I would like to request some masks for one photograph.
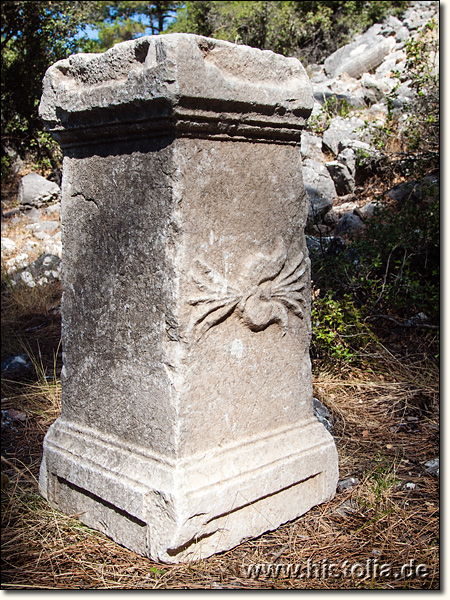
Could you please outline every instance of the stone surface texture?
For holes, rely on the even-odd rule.
[[[40,207],[46,203],[54,202],[60,195],[61,191],[57,184],[48,180],[36,173],[29,173],[20,179],[18,189],[18,203],[22,206]]]
[[[341,117],[334,117],[331,121],[329,126],[323,135],[322,140],[323,146],[337,156],[342,148],[342,143],[343,141],[347,142],[352,140],[360,142],[363,137],[368,136],[361,131],[364,126],[364,122],[361,118],[352,116],[351,118],[345,119]]]
[[[301,64],[295,59],[194,35],[172,34],[125,42],[100,55],[79,54],[57,63],[47,71],[40,109],[42,118],[64,150],[61,218],[63,246],[63,333],[62,414],[46,435],[40,481],[41,492],[54,505],[137,552],[163,562],[190,561],[222,551],[295,518],[334,495],[338,476],[337,455],[332,437],[314,415],[309,350],[310,335],[310,265],[304,234],[308,210],[302,178],[299,136],[313,105],[312,89]]]
[[[326,59],[324,64],[326,72],[329,76],[334,77],[342,73],[346,73],[352,77],[356,78],[377,68],[383,61],[386,55],[390,53],[395,45],[395,41],[394,37],[382,37],[381,32],[382,26],[379,24],[375,24],[368,30],[353,42],[340,48]]]
[[[311,159],[305,159],[303,166],[303,179],[308,198],[308,225],[318,221],[322,217],[333,207],[333,201],[337,196],[335,185],[327,169],[323,164]]]
[[[353,192],[355,188],[355,181],[347,166],[342,162],[336,161],[326,162],[326,166],[335,185],[336,193],[340,196],[344,196]]]

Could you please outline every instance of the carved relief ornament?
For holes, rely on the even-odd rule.
[[[301,279],[307,273],[308,261],[303,252],[299,252],[288,258],[285,245],[281,237],[277,237],[274,248],[270,254],[259,252],[248,257],[244,264],[242,274],[237,282],[230,284],[226,278],[200,259],[196,259],[190,272],[191,280],[202,294],[187,301],[193,307],[188,332],[199,339],[211,328],[227,318],[233,313],[237,313],[242,322],[251,330],[256,332],[261,331],[273,323],[280,324],[283,336],[288,331],[289,310],[298,317],[303,318],[303,308],[306,303],[304,292],[307,283]]]

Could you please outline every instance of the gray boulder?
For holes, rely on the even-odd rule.
[[[46,207],[43,210],[44,214],[48,216],[60,216],[61,208],[61,203],[60,201],[56,203]]]
[[[397,42],[401,43],[406,41],[409,37],[410,33],[409,34],[409,30],[406,26],[402,26],[397,32],[395,37],[396,41]]]
[[[6,224],[4,227],[3,219],[8,219],[15,216],[19,214],[20,212],[19,208],[15,207],[15,208],[5,211],[2,210],[1,214],[2,226],[2,231],[6,229]]]
[[[323,105],[326,101],[333,100],[337,105],[342,104],[347,104],[355,108],[359,108],[366,107],[362,93],[360,82],[356,79],[344,72],[337,77],[332,78],[313,84],[313,92],[316,101]]]
[[[403,23],[410,31],[414,31],[425,24],[428,19],[432,17],[433,13],[428,11],[418,10],[412,7],[406,11],[405,16]]]
[[[322,138],[323,146],[337,156],[340,149],[340,145],[344,147],[348,146],[351,140],[359,140],[367,136],[360,130],[364,125],[364,120],[357,117],[353,117],[345,119],[342,117],[336,117],[331,120],[329,127],[324,133]]]
[[[311,83],[318,83],[323,81],[327,79],[324,69],[323,65],[313,64],[309,64],[307,67],[307,72],[309,76]]]
[[[23,214],[24,217],[27,222],[31,223],[36,224],[40,222],[41,221],[43,216],[42,212],[38,209],[34,207],[30,207],[28,206]]]
[[[356,155],[354,149],[350,147],[347,147],[340,151],[337,157],[337,161],[345,165],[353,178],[355,177],[356,169]]]
[[[322,150],[322,139],[318,136],[303,130],[301,140],[301,154],[304,159],[309,159],[314,160],[318,162],[322,162],[324,158]]]
[[[353,150],[357,154],[362,154],[360,153],[369,154],[374,151],[373,150],[368,142],[362,141],[359,139],[344,139],[339,142],[338,147],[339,153],[343,152],[344,150],[349,148]]]
[[[362,215],[364,219],[368,219],[372,218],[375,214],[375,211],[382,208],[382,204],[378,202],[374,201],[371,201],[359,209],[361,214]]]
[[[399,19],[392,15],[390,15],[384,25],[383,29],[383,33],[386,37],[387,36],[394,34],[399,30],[400,30],[402,26],[402,22]]]
[[[307,193],[309,201],[309,206],[307,224],[309,226],[319,221],[333,206],[333,201],[337,196],[335,186],[331,177],[328,171],[324,165],[316,161],[310,159],[306,159],[303,164],[303,177],[305,189]]]
[[[35,234],[44,233],[49,235],[53,235],[60,227],[60,223],[55,221],[40,221],[42,222],[32,224],[25,226],[26,229],[32,232],[34,236],[39,238],[39,235]]]
[[[30,206],[38,208],[46,204],[49,204],[56,201],[60,198],[61,192],[60,187],[55,183],[48,180],[36,173],[31,173],[21,178],[18,188],[18,202],[23,207],[28,207]]]
[[[385,77],[376,77],[368,73],[364,73],[361,79],[361,84],[363,88],[364,96],[366,100],[373,104],[377,103],[392,91],[396,84],[396,80]]]
[[[375,25],[370,28],[363,34],[358,36],[354,41],[339,48],[324,61],[324,69],[326,74],[330,77],[334,77],[343,71],[341,68],[342,64],[352,55],[352,51],[365,44],[373,44],[381,40],[383,36],[379,35],[382,29],[381,25]]]
[[[440,186],[440,180],[439,173],[433,173],[418,181],[414,180],[396,185],[387,192],[387,196],[396,202],[401,204],[408,200],[415,202],[425,199],[431,201],[435,199],[439,196]]]
[[[341,73],[346,72],[352,77],[359,78],[364,73],[375,70],[383,61],[386,56],[394,49],[396,43],[393,36],[386,38],[381,34],[382,26],[377,23],[353,42],[340,48],[326,59],[324,65],[326,73],[331,77],[335,77]]]
[[[415,92],[409,85],[410,81],[406,81],[401,84],[395,91],[393,99],[393,106],[396,111],[402,113],[405,106],[411,103],[415,96]]]
[[[308,250],[311,260],[322,254],[323,250],[321,242],[322,241],[312,236],[306,235],[305,237]]]
[[[355,200],[355,196],[350,195],[348,200],[341,204],[334,206],[332,210],[337,215],[339,219],[346,213],[350,212],[354,212],[359,208]]]
[[[405,182],[397,185],[392,188],[387,192],[387,196],[396,202],[401,203],[407,200],[411,199],[415,202],[420,200],[420,196],[417,189],[417,182],[413,181],[411,182]]]
[[[7,253],[14,251],[16,248],[16,242],[13,240],[2,236],[1,241],[1,251]]]
[[[384,77],[390,75],[396,68],[397,60],[392,56],[393,52],[385,59],[375,71],[375,76],[380,77]]]
[[[31,288],[37,285],[43,285],[60,280],[61,274],[61,259],[56,255],[47,253],[42,255],[31,264],[14,276],[13,281],[14,284],[24,284]]]
[[[352,212],[346,212],[340,220],[336,228],[335,232],[335,236],[350,235],[355,234],[366,228],[361,218]]]
[[[372,176],[382,169],[385,158],[381,152],[373,148],[366,142],[359,140],[342,139],[338,144],[339,152],[338,156],[341,156],[344,151],[351,149],[355,154],[355,171],[354,176],[356,185],[360,185],[364,183],[367,178]]]
[[[326,167],[331,176],[335,185],[336,191],[338,196],[346,195],[352,193],[355,187],[355,182],[354,178],[345,164],[337,161],[334,161],[326,163]]]
[[[323,219],[323,223],[328,227],[334,230],[337,225],[339,221],[339,216],[335,211],[333,207],[332,209],[327,212],[324,216]]]

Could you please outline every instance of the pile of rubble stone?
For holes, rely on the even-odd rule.
[[[383,125],[388,114],[388,99],[393,105],[393,112],[401,115],[406,113],[415,94],[406,81],[400,84],[397,73],[402,73],[406,64],[406,43],[420,35],[427,23],[433,19],[439,21],[439,3],[435,1],[414,1],[400,19],[390,15],[383,24],[375,24],[349,44],[340,48],[325,60],[323,65],[309,65],[308,70],[313,87],[315,102],[308,129],[302,136],[303,177],[309,200],[308,224],[310,232],[324,230],[332,233],[332,237],[355,233],[364,228],[364,220],[373,215],[377,204],[357,202],[354,192],[377,168],[383,161],[382,153],[371,145],[371,136],[365,123]],[[328,107],[331,102],[348,108],[348,115],[330,117]],[[326,123],[326,128],[320,135],[315,131],[314,123]],[[309,238],[310,249],[314,247],[314,238]],[[392,193],[406,192],[406,186]],[[389,96],[395,90],[395,96]]]

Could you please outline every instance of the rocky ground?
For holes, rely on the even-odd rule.
[[[401,118],[407,113],[414,94],[407,79],[400,84],[399,79],[406,67],[406,43],[417,38],[426,24],[432,19],[439,20],[439,2],[418,1],[411,4],[401,19],[391,16],[383,24],[376,24],[349,44],[339,49],[326,59],[323,65],[310,65],[308,69],[316,101],[308,126],[302,137],[303,176],[310,203],[308,222],[310,233],[335,237],[356,233],[364,228],[364,221],[372,216],[380,200],[374,201],[368,191],[366,184],[368,179],[379,172],[384,160],[383,152],[374,146],[372,132],[385,126],[390,110],[392,116]],[[387,193],[385,201],[389,202],[390,196],[408,195],[408,187],[404,186]],[[310,239],[310,252],[315,246],[315,239]]]

